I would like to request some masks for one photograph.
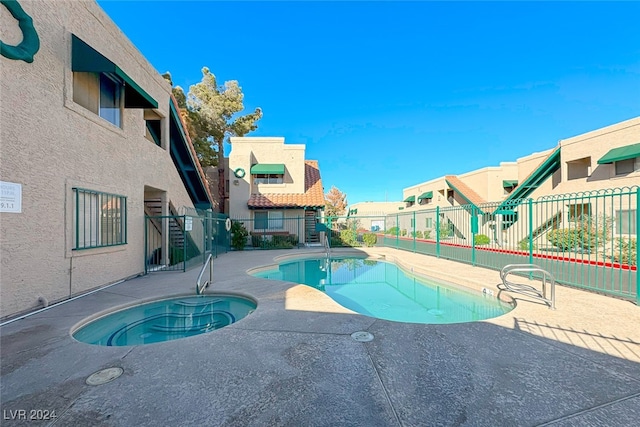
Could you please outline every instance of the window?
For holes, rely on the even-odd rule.
[[[74,250],[119,245],[126,244],[126,198],[127,197],[78,188],[73,188],[74,194]]]
[[[74,72],[73,101],[98,115],[116,126],[120,127],[121,123],[121,95],[123,87],[121,80],[114,76],[104,73]]]
[[[419,201],[420,205],[424,205],[431,204],[432,202],[432,198],[420,198]]]
[[[433,218],[426,218],[426,228],[430,229],[433,228]]]
[[[590,156],[585,158],[579,159],[567,162],[567,179],[571,180],[589,177],[591,170],[591,160]]]
[[[254,183],[257,184],[282,184],[283,182],[283,175],[277,174],[256,174],[258,175],[254,175]]]
[[[635,168],[635,158],[630,158],[632,159],[628,159],[615,162],[615,174],[618,175],[625,175],[634,172]]]
[[[282,211],[256,211],[254,214],[254,228],[257,230],[280,230],[284,228],[284,219]]]
[[[586,203],[587,204],[576,204],[568,205],[569,221],[574,222],[583,219],[591,214],[590,209],[590,204]]]
[[[145,133],[145,137],[150,141],[154,143],[161,148],[161,134],[162,124],[161,120],[146,119],[145,122],[146,128]]]
[[[637,231],[636,227],[637,215],[637,210],[617,210],[616,213],[616,232],[619,234],[635,234]]]

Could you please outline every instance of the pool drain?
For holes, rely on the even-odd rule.
[[[374,337],[371,333],[364,331],[359,331],[351,334],[352,339],[358,342],[367,342],[372,341]]]
[[[117,378],[123,374],[123,369],[119,367],[113,368],[107,368],[96,372],[89,376],[86,380],[86,384],[95,386],[104,384],[109,382]]]

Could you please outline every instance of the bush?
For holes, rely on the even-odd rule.
[[[395,235],[394,236],[398,234],[399,230],[399,228],[395,226],[390,228],[384,233],[391,235]]]
[[[340,233],[340,240],[342,241],[342,245],[347,246],[359,246],[357,240],[357,234],[355,230],[347,229],[349,230],[342,230]]]
[[[424,239],[429,239],[430,237],[431,230],[425,230],[423,234],[424,235]]]
[[[236,221],[232,221],[231,233],[232,233],[231,241],[231,245],[234,249],[239,250],[243,250],[245,246],[247,238],[249,235],[249,233],[245,227],[242,222]]]
[[[559,229],[553,230],[547,233],[547,240],[553,245],[563,250],[590,249],[596,246],[596,233],[593,233],[591,229],[580,226],[580,227],[564,229]]]
[[[628,239],[626,238],[616,239],[616,246],[613,254],[611,258],[616,262],[622,264],[626,264],[632,266],[636,265],[637,261],[636,257],[637,249],[637,240],[633,238]]]
[[[423,238],[423,232],[419,230],[416,232],[415,233],[415,237],[418,238]]]
[[[402,229],[400,232],[401,237],[402,236],[406,236],[407,235],[407,231],[406,229]]]
[[[449,237],[453,235],[453,232],[451,224],[444,222],[440,224],[439,229],[439,234],[440,238],[445,238]]]
[[[474,245],[477,246],[482,245],[486,245],[490,244],[490,238],[487,236],[483,234],[478,234],[474,236]]]
[[[371,247],[375,245],[377,241],[377,237],[375,234],[371,233],[364,233],[363,238],[364,243],[367,247]]]
[[[530,245],[529,247],[530,242],[529,238],[524,238],[518,242],[518,247],[520,250],[527,251],[530,249]],[[537,249],[535,242],[532,246],[532,249]]]

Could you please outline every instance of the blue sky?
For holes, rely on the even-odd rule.
[[[306,143],[306,158],[318,160],[326,193],[334,185],[347,194],[349,202],[401,200],[403,188],[447,174],[459,174],[554,147],[563,139],[640,115],[640,36],[638,32],[639,2],[323,2],[101,1],[100,5],[159,72],[171,71],[174,83],[186,89],[200,81],[202,67],[208,66],[220,81],[238,80],[244,92],[247,112],[258,106],[265,112],[257,130],[247,136],[284,136],[287,143]]]

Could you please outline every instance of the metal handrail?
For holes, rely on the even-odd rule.
[[[329,241],[329,239],[326,233],[325,232],[324,240],[323,244],[324,242],[325,251],[327,258],[330,258],[331,254],[331,249]]]
[[[213,261],[214,259],[213,254],[210,253],[198,276],[196,283],[196,294],[199,295],[211,284],[213,283]],[[209,267],[209,279],[202,284],[202,279],[207,266]]]
[[[555,278],[551,273],[534,264],[510,264],[503,267],[500,272],[500,276],[503,284],[507,290],[515,293],[519,293],[541,301],[550,306],[551,309],[555,309]],[[542,291],[532,286],[524,284],[511,282],[507,280],[507,275],[514,273],[525,273],[530,273],[537,272],[542,273]],[[550,285],[550,297],[547,299],[547,281]]]

